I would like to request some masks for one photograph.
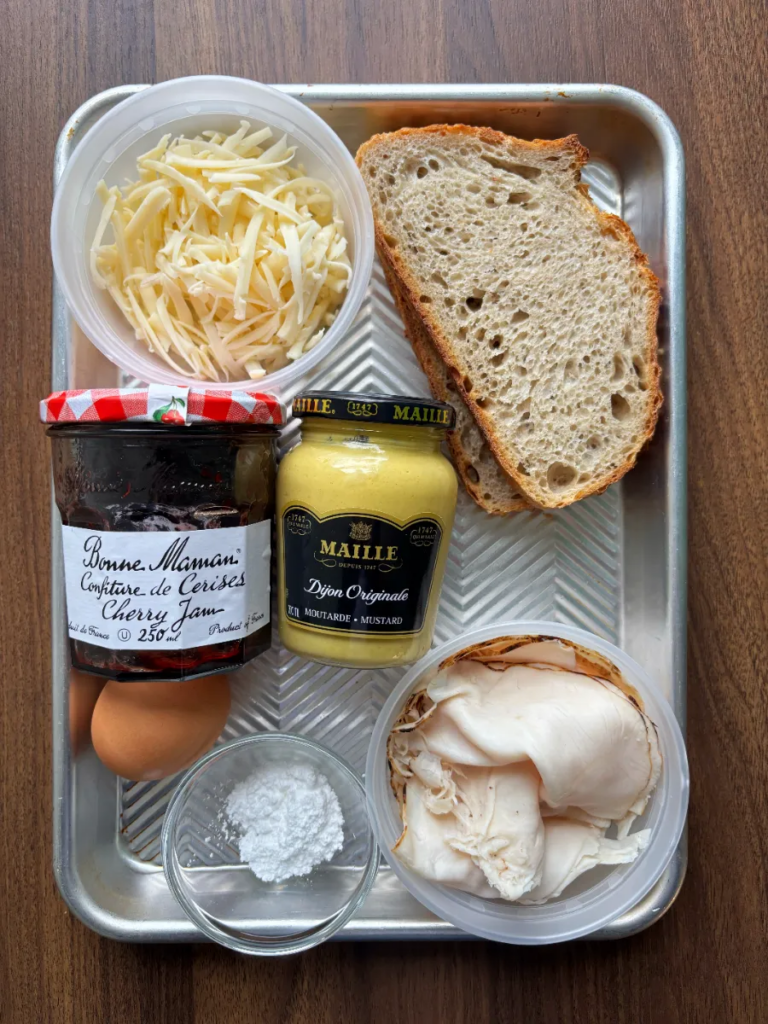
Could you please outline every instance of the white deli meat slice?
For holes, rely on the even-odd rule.
[[[510,664],[528,664],[552,666],[574,671],[578,670],[576,653],[573,647],[567,646],[555,640],[542,640],[525,644],[495,656],[494,661]]]
[[[449,813],[453,811],[457,802],[456,786],[452,771],[444,766],[439,758],[424,749],[411,759],[409,765],[409,770],[421,783],[425,787],[424,798],[427,809],[434,814],[440,815]]]
[[[661,757],[654,725],[622,691],[607,681],[560,669],[515,664],[500,672],[471,661],[461,662],[437,676],[426,690],[437,707],[419,730],[428,750],[447,762],[487,767],[532,760],[542,779],[541,802],[555,813],[578,807],[595,823],[620,822],[620,834],[624,834],[635,816],[642,813],[660,774]]]
[[[466,891],[485,898],[495,898],[498,894],[492,889],[483,873],[468,854],[453,848],[451,841],[458,833],[460,826],[452,814],[433,814],[427,807],[428,790],[417,778],[409,780],[407,787],[407,800],[404,810],[404,829],[394,849],[403,864],[422,877],[430,881]]]
[[[519,900],[525,904],[540,904],[560,896],[568,886],[584,873],[602,865],[614,865],[632,862],[647,847],[650,837],[650,830],[643,830],[621,839],[605,839],[603,830],[587,823],[557,817],[546,819],[543,867],[540,883]]]
[[[457,771],[454,776],[458,799],[455,815],[463,826],[458,836],[448,840],[452,848],[469,854],[498,894],[508,900],[517,900],[540,882],[544,849],[544,827],[539,806],[540,777],[531,763],[522,763],[489,769],[467,768]]]
[[[395,849],[402,860],[423,876],[477,894],[478,879],[462,859],[468,856],[495,890],[493,894],[513,901],[539,883],[543,853],[544,829],[539,805],[540,777],[530,762],[501,767],[448,769],[434,755],[421,751],[410,762],[411,777],[406,785],[405,829]]]

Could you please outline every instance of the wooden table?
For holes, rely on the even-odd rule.
[[[0,1020],[13,1024],[49,1021],[169,1024],[228,1022],[589,1022],[755,1022],[768,1020],[766,969],[768,766],[766,695],[768,652],[768,338],[766,181],[768,177],[766,7],[750,0],[723,0],[719,3],[597,0],[388,0],[5,0],[0,37],[0,281],[2,288],[2,531],[0,796]],[[35,410],[49,383],[51,162],[56,136],[69,113],[92,94],[110,86],[206,72],[230,73],[270,81],[616,82],[644,91],[666,109],[681,131],[688,161],[690,473],[689,739],[693,781],[689,874],[677,904],[657,926],[633,939],[614,944],[583,942],[557,949],[521,950],[482,943],[329,945],[295,960],[256,962],[207,946],[131,947],[98,938],[72,917],[57,894],[51,868],[48,450]]]

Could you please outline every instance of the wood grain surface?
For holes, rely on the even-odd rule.
[[[768,338],[766,179],[768,110],[765,3],[746,0],[534,0],[4,0],[0,30],[0,217],[2,483],[0,629],[0,1020],[13,1024],[44,1022],[174,1024],[233,1022],[574,1022],[578,1024],[763,1022],[768,1019],[766,858],[768,838],[768,564]],[[616,82],[644,91],[666,109],[682,133],[688,166],[690,516],[689,737],[693,783],[688,877],[675,907],[651,930],[618,944],[581,942],[560,948],[521,950],[485,944],[337,944],[282,962],[250,961],[207,946],[136,947],[100,939],[75,920],[57,894],[51,868],[48,450],[35,408],[49,385],[50,269],[48,238],[53,148],[63,122],[80,103],[106,86],[222,71],[272,81]]]

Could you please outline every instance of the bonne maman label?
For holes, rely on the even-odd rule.
[[[307,628],[360,634],[411,635],[419,632],[423,626],[442,536],[442,526],[434,519],[424,516],[402,526],[384,517],[365,513],[346,513],[320,518],[304,506],[292,505],[284,511],[282,519],[283,553],[285,588],[285,614],[289,621]]]
[[[62,526],[67,608],[69,637],[112,650],[176,649],[186,650],[243,638],[269,622],[271,525],[268,521],[241,527],[192,531],[128,532],[95,531],[77,527]]]

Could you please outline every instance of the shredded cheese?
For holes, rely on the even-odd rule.
[[[247,375],[255,381],[291,363],[313,347],[333,321],[347,289],[351,273],[343,224],[330,187],[292,164],[297,149],[283,136],[264,150],[260,145],[273,137],[270,128],[254,130],[243,120],[238,131],[228,136],[211,130],[194,139],[165,137],[137,161],[138,180],[123,187],[98,185],[97,194],[104,205],[90,252],[90,270],[95,283],[108,292],[143,343],[179,373],[195,379],[234,380]]]

